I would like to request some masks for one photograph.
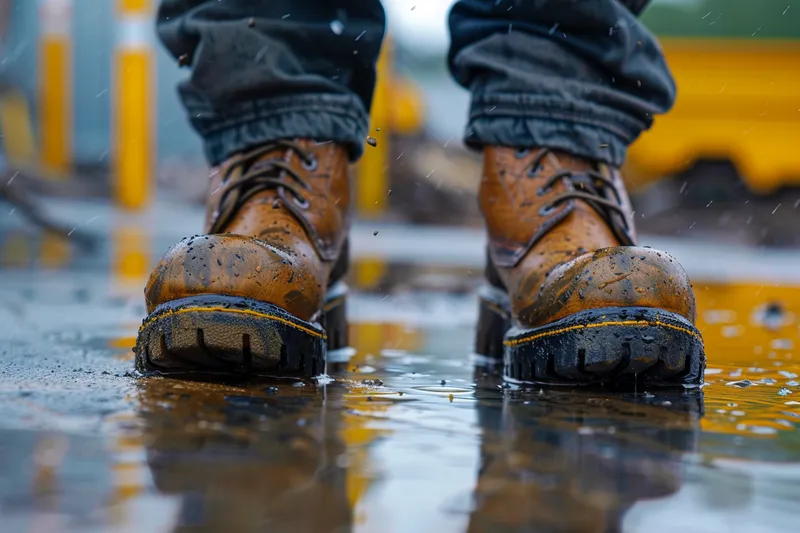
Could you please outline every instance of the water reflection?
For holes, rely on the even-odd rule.
[[[682,455],[696,449],[703,407],[702,392],[611,396],[571,391],[511,391],[500,389],[492,379],[482,379],[470,401],[458,408],[476,411],[477,441],[457,432],[454,439],[418,425],[414,440],[443,463],[472,455],[477,459],[454,462],[473,482],[460,489],[469,496],[455,501],[435,472],[412,472],[392,465],[409,464],[401,458],[381,462],[379,473],[371,472],[368,455],[379,454],[387,439],[415,430],[404,414],[407,402],[429,401],[393,394],[365,396],[364,391],[341,382],[318,386],[269,383],[241,386],[150,379],[141,381],[138,393],[147,464],[158,492],[179,498],[178,511],[171,531],[370,531],[388,517],[380,513],[392,507],[414,514],[410,504],[420,495],[431,503],[423,508],[444,516],[419,516],[420,523],[438,522],[445,531],[617,531],[626,510],[636,501],[675,493],[683,478]],[[414,485],[416,496],[387,489],[410,475],[429,478]],[[424,458],[406,458],[420,465]]]
[[[129,352],[142,316],[141,286],[154,252],[170,244],[115,224],[115,241],[91,256],[69,255],[26,232],[0,232],[0,257],[5,283],[0,286],[0,319],[14,327],[0,328],[0,416],[0,508],[3,531],[424,531],[563,531],[592,532],[795,531],[800,494],[800,366],[794,351],[800,342],[800,287],[772,282],[695,280],[699,318],[710,361],[704,390],[691,393],[620,395],[582,390],[514,391],[474,370],[471,353],[476,304],[456,280],[469,287],[469,270],[443,284],[439,274],[390,265],[385,270],[366,263],[354,277],[356,284],[379,287],[372,292],[354,292],[351,299],[353,358],[337,370],[330,385],[297,387],[290,383],[212,384],[132,377]]]
[[[678,491],[684,476],[683,455],[696,450],[703,407],[702,392],[608,396],[584,391],[534,391],[527,393],[510,393],[502,400],[482,398],[477,407],[483,434],[480,474],[474,494],[474,508],[470,521],[469,532],[539,531],[546,532],[620,532],[624,514],[637,501],[663,497]]]
[[[142,381],[139,392],[147,461],[156,487],[161,493],[179,497],[179,509],[172,531],[244,532],[255,531],[350,531],[351,515],[346,493],[345,447],[340,435],[342,419],[341,394],[328,394],[327,388],[296,388],[285,385],[242,388],[208,384],[185,384],[169,380],[153,379]]]

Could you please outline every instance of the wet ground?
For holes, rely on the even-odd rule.
[[[175,240],[199,228],[198,212],[164,204],[140,218],[115,215],[102,205],[67,205],[54,212],[80,229],[109,237],[84,250],[0,216],[0,532],[352,531],[719,532],[796,532],[800,521],[800,358],[797,354],[800,303],[800,253],[656,239],[643,242],[674,251],[693,277],[710,366],[702,390],[610,392],[580,389],[518,389],[488,373],[471,348],[482,255],[479,234],[452,230],[423,230],[365,223],[356,227],[349,307],[354,355],[346,366],[329,369],[329,379],[313,382],[204,383],[134,376],[131,347],[144,311],[141,290],[149,265]]]

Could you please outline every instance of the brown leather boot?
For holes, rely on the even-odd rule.
[[[230,158],[213,176],[208,201],[205,235],[186,238],[167,251],[152,273],[145,290],[148,316],[141,326],[135,350],[137,370],[144,371],[180,372],[261,373],[281,375],[316,375],[324,371],[327,350],[346,347],[344,312],[344,286],[339,282],[347,268],[346,237],[350,221],[350,182],[346,150],[335,144],[300,140],[292,142],[278,141]]]
[[[477,344],[478,353],[504,359],[504,372],[508,378],[532,382],[621,382],[638,381],[661,384],[699,384],[702,380],[705,363],[702,337],[695,327],[695,303],[690,281],[680,264],[671,255],[648,248],[636,247],[636,234],[628,196],[617,170],[545,149],[523,150],[495,147],[486,149],[479,201],[489,234],[487,278],[490,285],[482,292]]]

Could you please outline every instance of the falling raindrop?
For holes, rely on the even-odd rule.
[[[337,35],[341,35],[344,30],[344,25],[341,21],[337,20],[333,20],[330,24],[330,27],[333,33]]]

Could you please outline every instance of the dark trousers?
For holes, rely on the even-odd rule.
[[[543,146],[619,166],[624,159],[627,147],[651,124],[653,115],[668,111],[675,98],[675,85],[656,39],[636,18],[648,0],[458,0],[449,14],[451,42],[447,65],[457,82],[471,92],[472,100],[465,140],[468,145]],[[375,66],[385,29],[385,14],[378,0],[162,0],[158,16],[158,32],[163,42],[176,59],[190,68],[190,75],[178,88],[191,122],[202,138],[209,162],[216,165],[231,154],[274,139],[300,137],[335,141],[347,145],[354,160],[361,154],[368,129],[368,117],[376,76]]]

